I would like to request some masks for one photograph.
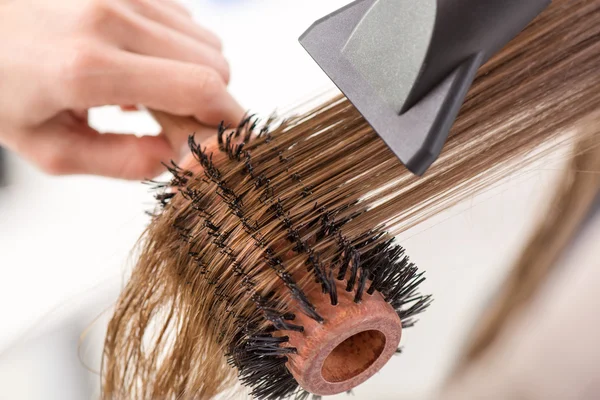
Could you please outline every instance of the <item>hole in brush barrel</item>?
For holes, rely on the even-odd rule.
[[[368,330],[356,334],[348,338],[334,348],[324,361],[321,372],[324,380],[331,383],[340,383],[351,379],[359,375],[369,368],[381,355],[385,347],[386,341],[386,337],[382,332],[375,330]]]

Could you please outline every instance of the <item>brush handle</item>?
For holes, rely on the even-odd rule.
[[[192,132],[205,127],[193,117],[177,116],[160,111],[149,109],[147,110],[151,115],[160,125],[165,133],[171,133]]]
[[[187,147],[187,138],[194,133],[196,142],[208,147],[210,149],[212,148],[217,149],[217,128],[209,127],[198,121],[193,117],[178,116],[160,111],[148,109],[149,113],[157,122],[161,126],[165,136],[173,148],[177,148],[181,142],[185,142]],[[193,165],[197,164],[191,154],[186,154],[181,163],[182,168],[187,168]]]

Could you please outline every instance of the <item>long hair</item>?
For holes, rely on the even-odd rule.
[[[543,151],[572,143],[577,124],[600,108],[600,23],[600,0],[555,0],[550,7],[479,71],[440,158],[421,179],[411,175],[346,99],[338,97],[306,113],[273,123],[260,124],[248,119],[232,134],[221,131],[219,149],[212,152],[190,140],[190,146],[196,160],[190,165],[172,166],[173,178],[156,196],[161,204],[140,242],[140,257],[119,299],[106,336],[103,370],[103,393],[105,398],[211,398],[235,385],[237,375],[260,397],[302,394],[280,360],[269,359],[269,365],[252,365],[254,354],[247,351],[248,335],[276,326],[294,330],[288,315],[290,301],[303,303],[306,314],[316,312],[301,297],[316,284],[333,297],[330,281],[340,276],[359,299],[368,290],[379,290],[400,314],[404,326],[410,327],[431,300],[415,291],[422,277],[393,239],[398,234],[470,196],[541,156]],[[483,350],[496,324],[490,321],[471,353]]]

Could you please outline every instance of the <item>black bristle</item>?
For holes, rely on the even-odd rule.
[[[240,133],[241,132],[247,128],[250,121],[255,117],[255,113],[250,115],[246,115],[241,121],[236,130],[237,134],[236,137],[238,137]],[[256,128],[252,126],[247,130],[251,132]],[[243,140],[246,142],[249,140]]]
[[[344,247],[343,254],[343,258],[339,270],[337,278],[339,280],[344,280],[345,278],[348,267],[352,259],[352,255],[349,244],[340,234],[338,240],[340,247]]]
[[[315,308],[309,300],[304,292],[298,288],[298,286],[290,284],[286,284],[291,293],[293,298],[298,302],[303,312],[311,318],[320,323],[324,322],[324,320],[318,313]]]
[[[296,318],[295,314],[291,313],[286,313],[282,315],[282,318],[287,321],[292,321],[296,319]]]
[[[268,321],[270,321],[277,330],[289,331],[302,332],[304,331],[304,327],[299,325],[292,324],[286,321],[281,314],[274,310],[268,309],[263,309],[263,313]]]
[[[151,180],[146,180],[141,183],[143,184],[151,186],[151,190],[158,190],[172,187],[170,182],[162,182]]]
[[[414,326],[417,321],[413,317],[425,311],[430,305],[433,301],[431,295],[425,296],[418,296],[414,299],[414,303],[410,307],[406,309],[401,309],[397,312],[402,322],[403,329],[405,329]]]
[[[254,168],[251,161],[251,157],[249,152],[245,150],[244,155],[244,169],[253,179],[254,177]]]
[[[408,269],[405,275],[401,276],[401,280],[398,285],[390,294],[386,296],[388,301],[394,305],[400,306],[404,303],[405,299],[412,297],[418,288],[418,286],[426,279],[423,277],[423,273],[417,273],[417,268],[412,267]]]
[[[244,135],[243,142],[245,143],[249,143],[250,140],[253,132],[254,132],[255,128],[255,124],[253,123],[254,124],[250,127],[251,128],[246,130]],[[258,121],[257,119],[255,123],[259,122]]]
[[[251,132],[255,131],[257,126],[258,126],[258,119],[256,118],[254,118],[251,123],[249,128],[247,129]]]
[[[336,281],[333,273],[333,269],[332,268],[329,272],[329,281],[331,289],[329,293],[330,297],[331,305],[334,306],[338,305],[338,299]]]
[[[235,150],[236,146],[232,141],[232,140],[237,133],[237,131],[236,131],[229,133],[226,138],[226,145],[225,143],[226,148],[226,152],[230,160],[236,160]]]
[[[362,269],[360,273],[360,277],[358,286],[355,294],[354,301],[355,303],[359,303],[362,301],[362,297],[364,292],[368,276],[367,270],[363,269]]]
[[[313,191],[313,187],[311,186],[305,186],[302,191],[301,193],[301,197],[304,198],[308,197],[313,194],[312,189]]]
[[[315,278],[315,282],[321,284],[322,288],[322,293],[325,294],[329,293],[331,290],[330,283],[325,274],[323,265],[319,262],[319,255],[309,248],[308,252],[309,251],[307,259],[306,264],[309,268],[309,271],[313,272]]]
[[[223,137],[226,131],[225,125],[222,121],[219,125],[218,130],[217,136],[218,140],[218,147],[220,151],[225,152],[226,148],[224,142]]]
[[[307,400],[310,395],[310,393],[306,391],[301,388],[299,388],[297,392],[294,395],[293,399],[296,400]]]
[[[160,193],[155,196],[156,200],[158,200],[163,208],[167,205],[172,198],[175,197],[176,193],[174,192],[167,192],[165,193]]]
[[[245,143],[241,143],[241,144],[236,145],[235,150],[235,154],[234,156],[235,160],[240,161],[242,156]]]
[[[352,269],[351,270],[351,274],[347,284],[346,291],[351,292],[354,288],[358,273],[360,264],[360,253],[353,248],[350,249]]]
[[[191,171],[188,171],[181,168],[172,160],[169,165],[163,162],[161,163],[168,171],[168,172],[172,174],[172,178],[170,184],[169,182],[169,187],[181,187],[185,186],[193,175]]]
[[[331,289],[323,268],[319,261],[319,254],[314,252],[310,247],[307,242],[302,239],[298,231],[288,217],[289,213],[284,210],[281,200],[278,198],[272,205],[271,207],[285,228],[287,229],[288,233],[287,237],[290,242],[294,244],[293,250],[297,253],[307,253],[308,255],[306,263],[308,271],[312,272],[317,283],[321,284],[323,293],[325,294],[329,293]]]

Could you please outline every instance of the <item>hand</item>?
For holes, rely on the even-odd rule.
[[[177,115],[193,116],[204,125],[216,127],[221,121],[234,124],[242,118],[244,111],[227,91],[229,67],[221,51],[221,43],[213,33],[195,24],[186,10],[173,0],[0,0],[0,139],[0,143],[25,157],[50,174],[91,174],[129,179],[142,179],[154,177],[163,170],[159,162],[178,158],[188,135],[137,136],[120,134],[98,133],[87,124],[87,110],[92,107],[107,105],[140,105]]]

